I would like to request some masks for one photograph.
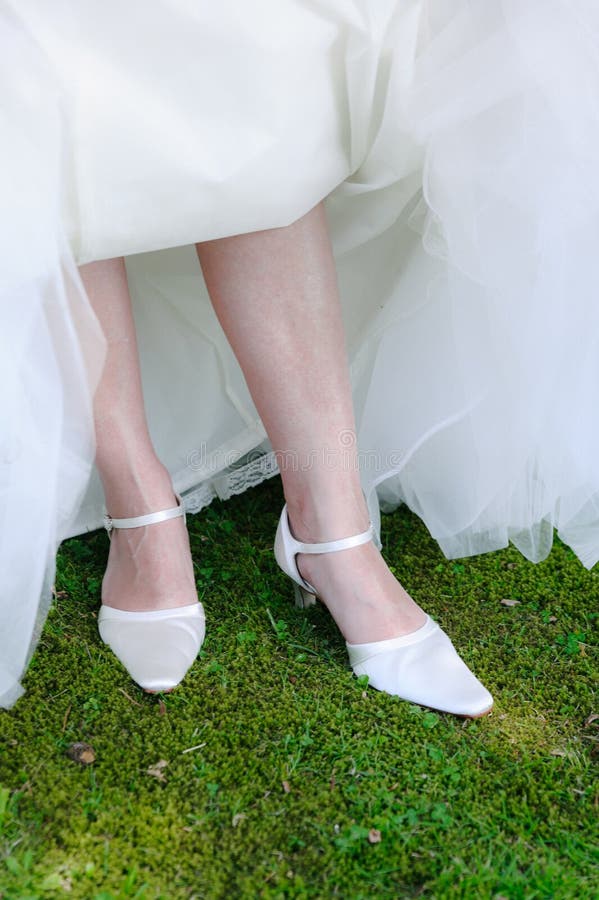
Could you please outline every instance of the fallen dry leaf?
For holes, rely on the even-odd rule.
[[[521,601],[520,601],[513,599],[505,598],[500,601],[501,605],[508,607],[513,607],[519,605]]]
[[[587,726],[598,720],[599,720],[599,714],[595,713],[591,713],[587,718],[584,723],[585,726]]]
[[[166,713],[166,705],[163,699],[159,698],[158,706],[159,714],[160,716],[164,716]]]
[[[95,752],[92,746],[83,742],[74,742],[67,747],[66,754],[70,759],[83,765],[90,765],[95,761],[96,757]]]
[[[282,781],[282,786],[285,793],[290,793],[291,789],[289,782],[285,780]]]
[[[168,761],[164,760],[159,760],[157,763],[147,769],[147,774],[151,776],[156,778],[161,781],[166,781],[163,771],[164,768],[168,766]]]
[[[247,815],[243,813],[238,813],[233,816],[232,821],[232,826],[236,828],[239,823],[247,818]]]
[[[371,828],[368,834],[368,842],[371,844],[375,844],[381,842],[382,837],[381,832],[377,829]]]

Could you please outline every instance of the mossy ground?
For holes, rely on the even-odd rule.
[[[590,721],[596,660],[592,654],[593,610],[598,610],[599,572],[586,572],[569,549],[557,542],[549,559],[535,567],[512,549],[458,562],[446,560],[419,520],[404,508],[383,519],[384,553],[401,581],[450,634],[460,652],[495,695],[496,707],[491,716],[472,723],[437,714],[366,689],[350,674],[341,637],[322,608],[297,612],[290,602],[291,585],[275,566],[271,547],[282,496],[278,479],[189,518],[199,590],[207,611],[208,635],[202,653],[182,687],[163,698],[142,694],[97,636],[96,619],[107,540],[100,532],[63,544],[58,563],[57,598],[25,682],[27,693],[11,712],[0,713],[0,892],[4,900],[68,897],[88,900],[210,898],[593,898],[597,896],[597,783],[591,775],[599,721]],[[92,744],[96,762],[86,768],[66,758],[65,750],[75,740]],[[511,608],[500,604],[504,597],[521,601]],[[161,759],[169,764],[149,773]]]

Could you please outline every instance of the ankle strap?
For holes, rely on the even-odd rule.
[[[315,543],[308,543],[297,541],[291,533],[290,527],[288,527],[288,533],[292,543],[292,550],[294,554],[302,553],[315,554],[334,552],[352,548],[364,544],[373,539],[374,532],[372,522],[369,522],[369,526],[367,530],[361,533],[349,537],[331,541]],[[289,525],[287,510],[285,504],[285,514]]]
[[[114,518],[107,514],[104,517],[104,526],[110,536],[113,529],[128,529],[142,527],[181,517],[186,521],[186,514],[181,497],[177,493],[178,506],[153,513],[135,517],[125,518]]]

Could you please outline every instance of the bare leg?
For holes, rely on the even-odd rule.
[[[315,542],[341,538],[367,529],[368,515],[360,484],[355,443],[355,426],[345,344],[335,270],[322,203],[292,226],[207,242],[196,246],[214,308],[243,370],[253,398],[279,460],[292,531],[299,540]],[[426,621],[423,613],[390,572],[373,543],[327,555],[301,555],[298,560],[301,573],[317,589],[347,640],[356,643],[381,640],[414,631]],[[298,464],[286,465],[291,453]]]
[[[88,264],[80,268],[80,274],[92,305],[103,329],[108,345],[106,365],[94,402],[97,453],[96,460],[104,488],[107,509],[113,517],[132,517],[176,506],[170,475],[155,454],[147,426],[143,401],[136,337],[123,258]],[[146,527],[113,532],[102,594],[103,604],[127,610],[147,610],[187,605],[196,602],[196,593],[187,532],[181,518]]]

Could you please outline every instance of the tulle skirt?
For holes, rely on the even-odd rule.
[[[599,156],[599,10],[591,0],[500,0],[485,4],[462,0],[255,0],[251,3],[163,0],[150,4],[21,0],[0,8],[0,178],[2,189],[0,509],[0,705],[12,705],[45,616],[59,540],[100,526],[104,503],[93,459],[92,396],[103,366],[104,343],[76,270],[84,262],[125,254],[139,337],[147,409],[154,443],[191,511],[245,489],[278,471],[269,443],[239,368],[212,310],[193,247],[198,241],[290,224],[325,197],[337,265],[351,365],[362,477],[374,520],[403,501],[421,517],[448,558],[481,553],[514,543],[528,559],[539,561],[550,551],[555,528],[589,569],[599,560],[599,427],[595,408],[599,376],[599,182],[595,170]]]

